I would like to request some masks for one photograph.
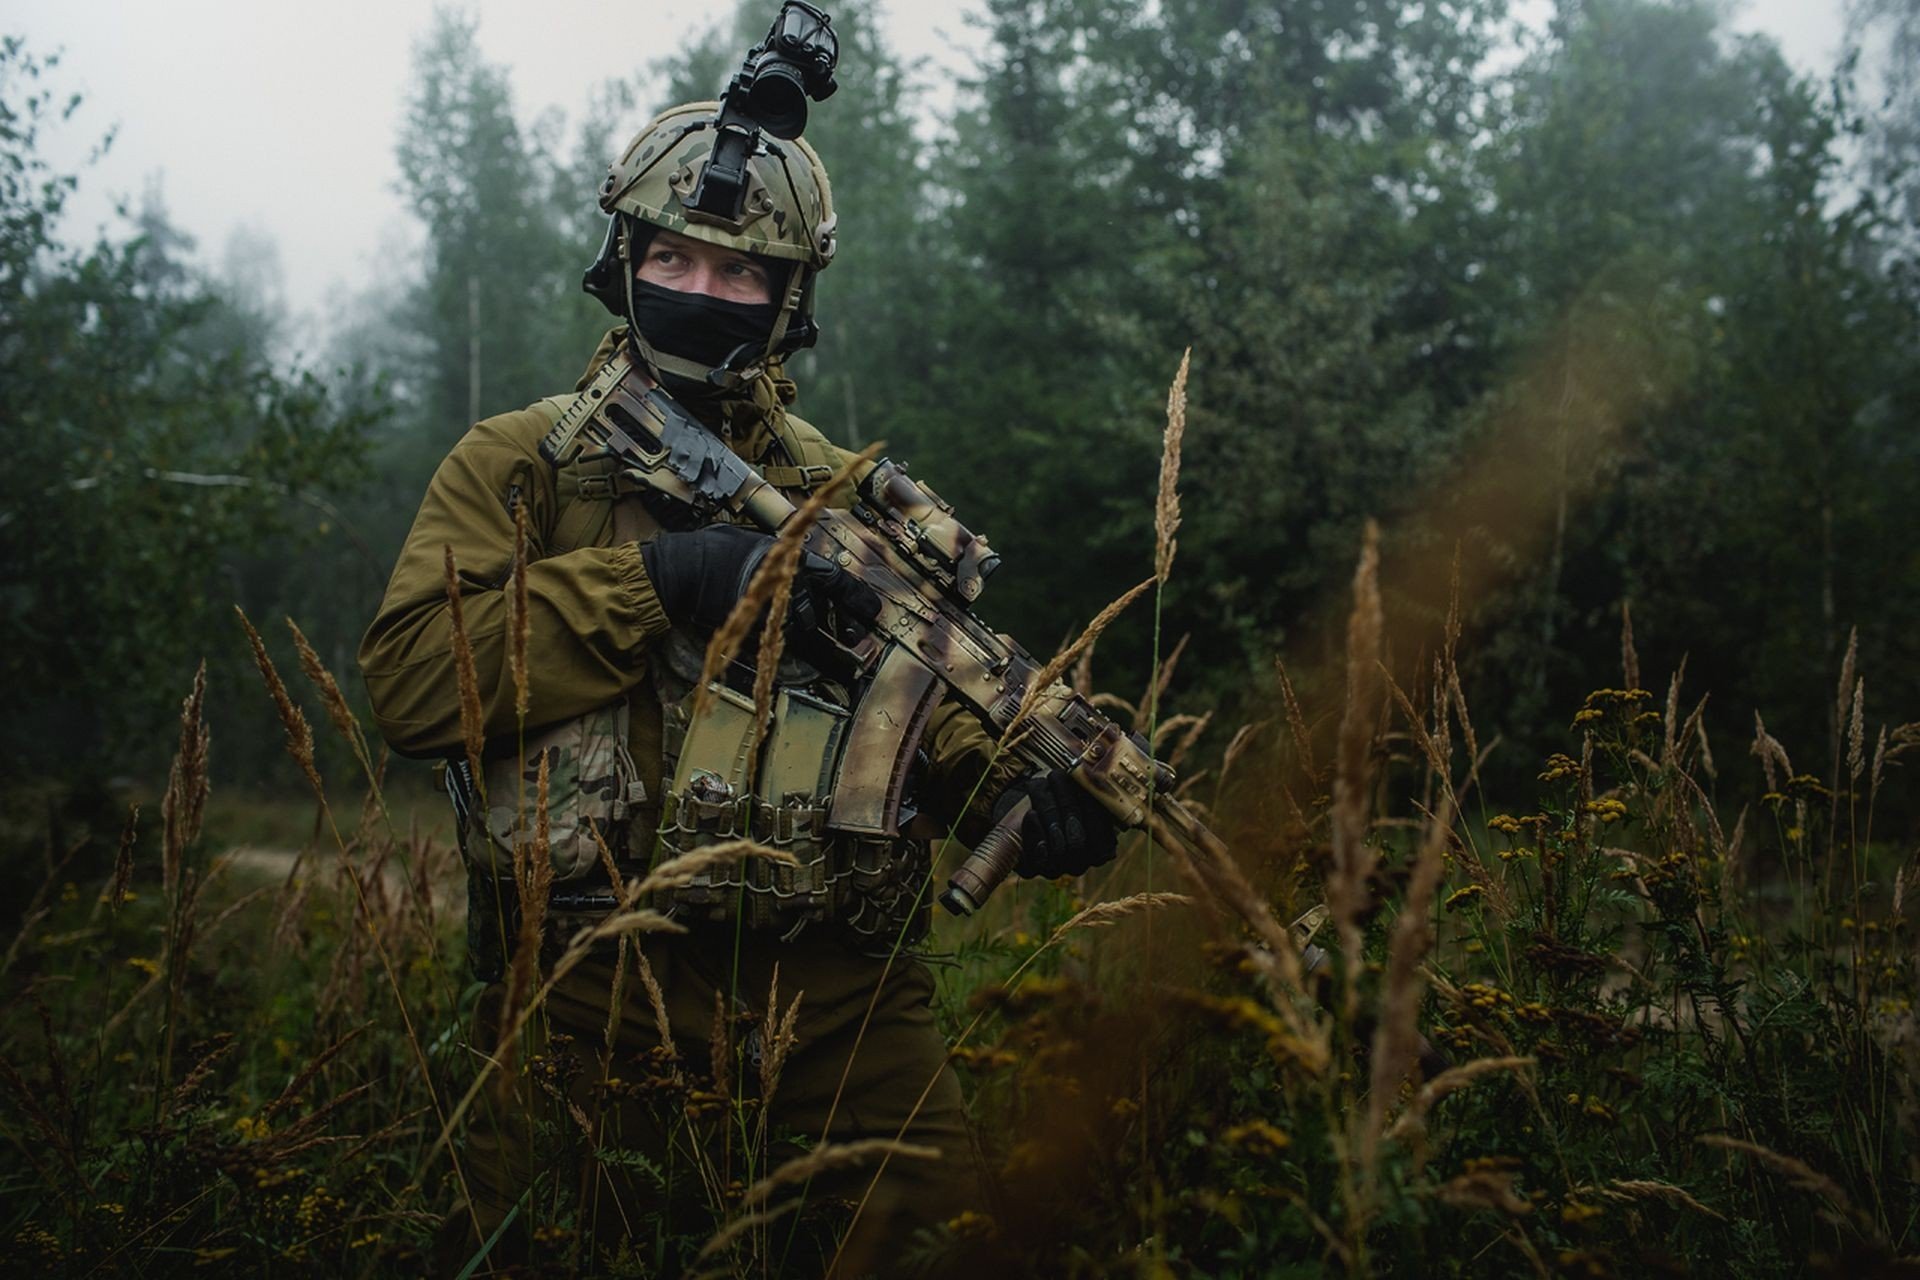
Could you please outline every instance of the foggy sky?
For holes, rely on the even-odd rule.
[[[228,257],[252,261],[256,288],[284,287],[285,302],[322,330],[328,299],[406,269],[395,261],[419,241],[398,196],[394,146],[407,95],[411,46],[431,21],[429,0],[338,0],[327,6],[298,6],[266,0],[10,0],[0,32],[25,35],[30,53],[63,52],[52,84],[87,98],[73,120],[46,136],[42,151],[58,171],[82,174],[63,234],[76,241],[113,222],[115,201],[134,201],[155,182],[175,223],[198,240],[200,261],[217,270]],[[731,12],[731,6],[685,0],[616,4],[601,0],[494,0],[478,7],[480,47],[488,61],[508,66],[520,120],[552,107],[576,117],[595,85],[639,69]],[[976,8],[966,0],[935,5],[884,0],[886,35],[897,54],[928,58],[933,105],[981,39],[963,16]],[[1839,47],[1842,0],[1755,0],[1736,14],[1735,27],[1774,34],[1798,69],[1825,75]],[[83,169],[99,138],[110,129],[117,135],[105,156]]]

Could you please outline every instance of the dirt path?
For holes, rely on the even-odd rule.
[[[257,883],[265,881],[283,882],[294,873],[300,858],[300,850],[266,845],[238,844],[215,856],[214,863],[228,874]],[[439,876],[433,886],[434,908],[438,910],[455,903],[464,904],[465,896],[457,876]],[[382,878],[390,892],[405,893],[408,884],[406,870],[397,860],[390,859],[382,869]],[[331,854],[310,853],[301,869],[308,874],[336,872],[336,858]]]

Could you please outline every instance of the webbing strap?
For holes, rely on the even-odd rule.
[[[799,489],[812,490],[824,484],[832,478],[835,472],[833,467],[822,464],[791,466],[772,464],[761,464],[758,469],[763,478],[772,486],[779,489]]]

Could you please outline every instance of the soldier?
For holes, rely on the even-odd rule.
[[[552,1221],[555,1186],[581,1189],[573,1227],[672,1273],[711,1232],[733,1184],[763,1176],[792,1149],[753,1150],[737,1125],[686,1122],[718,1096],[756,1100],[775,965],[780,991],[801,996],[794,1043],[772,1087],[770,1128],[811,1142],[900,1137],[939,1149],[940,1160],[892,1160],[846,1241],[839,1275],[889,1264],[915,1228],[979,1207],[980,1188],[958,1087],[929,1007],[934,982],[912,949],[928,928],[932,858],[928,838],[853,839],[822,826],[853,691],[798,656],[781,660],[779,715],[761,774],[808,781],[758,802],[724,795],[725,757],[740,746],[740,699],[721,696],[696,720],[692,697],[708,635],[739,598],[770,539],[734,524],[696,524],[646,491],[629,492],[604,458],[551,466],[540,447],[571,398],[561,396],[475,424],[437,468],[359,656],[380,728],[400,753],[458,758],[462,729],[442,557],[452,548],[489,742],[487,808],[462,824],[472,892],[468,935],[477,973],[494,983],[482,1000],[474,1046],[484,1053],[498,1040],[500,956],[512,943],[511,850],[528,825],[515,801],[541,753],[550,759],[554,882],[546,933],[562,940],[613,900],[593,832],[605,832],[623,881],[666,857],[746,834],[793,853],[796,869],[753,858],[719,866],[655,900],[686,932],[647,934],[639,950],[664,999],[663,1027],[635,970],[616,976],[613,949],[567,974],[545,1003],[543,1077],[573,1104],[552,1129],[537,1123],[539,1091],[473,1126],[462,1158],[476,1227],[463,1258],[512,1216],[518,1231]],[[733,451],[798,502],[848,457],[794,413],[784,359],[815,341],[814,282],[835,253],[835,218],[826,171],[802,140],[766,145],[752,157],[744,212],[729,222],[687,207],[709,155],[712,103],[678,107],[653,120],[619,156],[599,194],[610,231],[583,284],[618,317],[574,390],[577,395],[622,348]],[[1113,857],[1116,836],[1105,810],[1063,774],[1022,775],[972,718],[951,702],[934,710],[908,791],[917,831],[972,840],[1022,795],[1034,801],[1023,831],[1022,875],[1074,875]],[[854,623],[873,614],[862,585],[820,560],[802,567],[788,626],[797,641],[831,615]],[[522,737],[508,665],[511,570],[518,507],[529,524],[528,612],[529,708]],[[577,1183],[543,1163],[554,1136],[578,1142],[581,1123],[593,1128],[591,1147],[632,1157],[594,1160]],[[813,1178],[809,1202],[860,1201],[873,1170],[855,1165]],[[719,1007],[728,1061],[707,1065]],[[775,1253],[797,1275],[820,1261]]]

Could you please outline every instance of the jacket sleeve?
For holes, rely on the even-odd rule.
[[[528,503],[528,728],[559,721],[617,700],[638,683],[644,672],[644,641],[669,629],[635,545],[585,547],[542,559],[557,513],[552,470],[536,451],[548,421],[535,411],[490,418],[473,428],[438,467],[399,555],[383,601],[360,646],[359,659],[376,722],[389,743],[404,755],[432,755],[456,749],[461,741],[458,689],[444,564],[447,548],[453,551],[465,628],[471,643],[487,737],[511,734],[518,728],[508,654],[515,501]]]

